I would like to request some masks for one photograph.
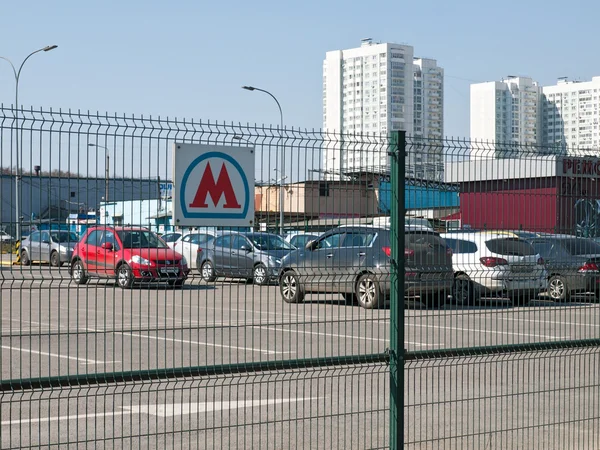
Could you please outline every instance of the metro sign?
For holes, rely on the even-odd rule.
[[[255,157],[253,148],[196,144],[185,144],[175,143],[174,148],[174,191],[173,210],[174,226],[252,226],[254,219],[254,179]]]

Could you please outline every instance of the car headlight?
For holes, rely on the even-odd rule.
[[[187,260],[186,260],[185,256],[183,256],[181,262],[181,263],[183,266],[187,266],[188,264]]]
[[[272,256],[269,257],[269,263],[270,261],[271,265],[280,266],[282,261],[281,260],[281,259],[276,258]]]
[[[134,255],[131,259],[131,261],[137,264],[141,265],[145,265],[150,266],[153,264],[151,261],[144,258],[138,255]]]

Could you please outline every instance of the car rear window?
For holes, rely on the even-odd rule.
[[[528,256],[537,254],[534,247],[528,242],[515,238],[503,238],[499,239],[492,239],[485,242],[487,249],[494,253],[507,256]]]
[[[446,243],[452,250],[454,254],[469,253],[477,253],[477,244],[473,242],[465,240],[453,238],[445,238]]]
[[[574,255],[583,255],[600,254],[600,244],[590,239],[582,238],[575,238],[571,239],[564,239],[561,243],[563,247],[567,250],[569,254]]]
[[[426,245],[434,247],[441,247],[446,248],[446,242],[439,236],[435,234],[431,233],[412,233],[407,232],[405,235],[405,247],[417,246],[422,245]]]

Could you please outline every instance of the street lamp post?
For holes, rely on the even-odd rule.
[[[20,153],[20,149],[18,107],[18,97],[20,76],[24,65],[29,58],[35,54],[43,51],[47,52],[57,48],[57,45],[50,45],[32,52],[23,60],[18,70],[16,68],[12,61],[5,57],[0,56],[0,58],[8,62],[12,67],[15,79],[15,102],[13,106],[13,115],[15,123],[16,135],[15,144],[16,142],[16,165],[15,188],[15,198],[16,204],[15,208],[16,216],[16,239],[21,240],[21,231],[20,206],[21,200],[20,195],[21,165],[22,159]]]
[[[280,214],[279,223],[280,221],[280,235],[283,236],[284,234],[284,189],[283,185],[285,169],[285,153],[284,148],[282,144],[284,120],[283,117],[282,109],[279,102],[275,96],[269,92],[265,90],[256,87],[250,86],[242,86],[243,89],[251,91],[259,91],[264,93],[268,95],[273,98],[277,105],[279,109],[280,115],[280,137],[279,142],[281,158],[281,167],[279,192]]]
[[[104,149],[105,153],[106,162],[105,163],[105,203],[108,203],[109,199],[109,175],[110,159],[109,152],[108,148],[100,145],[89,143],[88,146],[90,147],[94,147]]]

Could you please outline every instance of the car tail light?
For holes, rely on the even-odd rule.
[[[544,265],[545,263],[544,259],[541,256],[539,259],[538,257],[537,264],[540,265]]]
[[[382,247],[383,252],[384,252],[387,257],[391,257],[391,247]]]
[[[582,273],[589,272],[599,272],[599,269],[596,263],[587,261],[583,266],[581,266],[578,270],[578,272]]]
[[[412,249],[405,248],[404,253],[405,258],[414,256],[415,251]]]
[[[202,251],[202,250],[199,246],[197,249],[197,253],[201,253]]]
[[[489,267],[495,267],[501,265],[508,265],[508,261],[502,258],[492,257],[483,257],[479,259],[481,260],[480,261],[484,266]]]

